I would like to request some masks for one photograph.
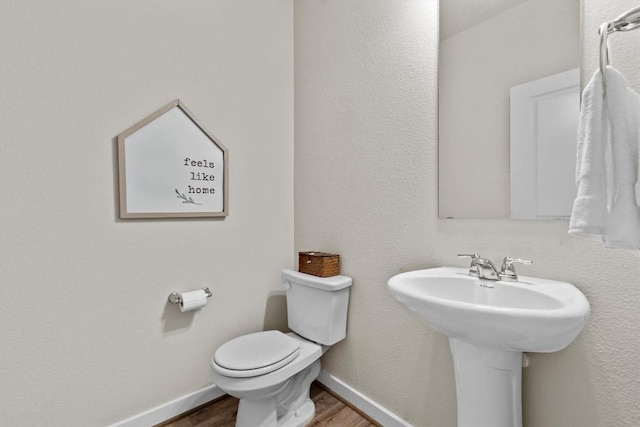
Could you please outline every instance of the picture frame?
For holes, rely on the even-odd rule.
[[[228,192],[229,182],[228,151],[224,145],[201,125],[187,107],[180,100],[176,99],[135,124],[117,136],[118,154],[120,219],[161,218],[224,217],[228,215]]]

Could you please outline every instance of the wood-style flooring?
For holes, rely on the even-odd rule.
[[[306,427],[379,427],[379,425],[368,419],[336,397],[316,382],[311,385],[310,397],[314,402],[316,410],[315,417]],[[238,400],[229,395],[211,403],[203,405],[187,413],[161,424],[155,427],[234,427],[238,404]]]

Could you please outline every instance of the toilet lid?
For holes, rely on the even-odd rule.
[[[240,377],[245,377],[261,375],[271,372],[289,363],[298,356],[300,346],[298,341],[279,331],[273,330],[248,334],[232,339],[218,348],[214,355],[214,361],[225,375]]]

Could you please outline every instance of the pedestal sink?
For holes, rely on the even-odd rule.
[[[458,427],[522,427],[521,386],[522,352],[554,352],[563,349],[573,341],[585,325],[590,309],[587,299],[578,289],[569,283],[521,276],[517,282],[492,281],[469,276],[466,269],[442,267],[398,274],[389,280],[388,287],[394,298],[411,310],[437,331],[449,337],[455,372],[457,400]]]

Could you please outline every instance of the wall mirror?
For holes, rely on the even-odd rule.
[[[580,0],[440,0],[439,82],[439,217],[467,219],[568,219],[575,195],[575,154],[580,92]]]

